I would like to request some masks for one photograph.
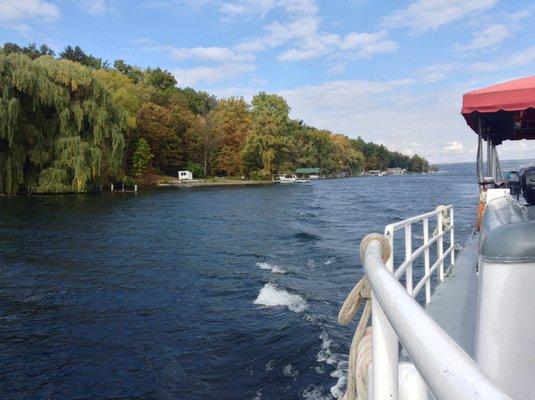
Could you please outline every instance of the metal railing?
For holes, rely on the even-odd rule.
[[[437,280],[441,283],[444,279],[444,262],[449,254],[451,266],[455,263],[454,241],[454,215],[452,205],[448,205],[431,212],[423,214],[389,225],[385,226],[385,236],[389,241],[391,251],[391,255],[386,264],[387,268],[393,273],[396,279],[401,279],[405,273],[405,281],[407,292],[414,297],[419,293],[421,289],[425,286],[425,300],[427,305],[431,300],[431,278],[433,273],[437,270]],[[395,232],[404,229],[405,245],[405,259],[398,268],[394,271],[394,240]],[[424,255],[424,275],[414,288],[413,284],[413,262],[423,253]],[[413,251],[413,242],[412,238],[413,230],[413,225],[422,221],[423,233],[423,244]],[[436,261],[430,266],[430,249],[436,242]],[[429,236],[429,225],[430,219],[435,219],[437,227],[432,237]],[[444,251],[444,236],[449,232],[450,236],[450,246]],[[444,214],[448,214],[446,221]]]
[[[383,261],[381,252],[383,245],[379,239],[371,240],[363,250],[363,262],[366,275],[372,290],[372,322],[373,326],[372,369],[372,400],[398,400],[398,372],[399,342],[403,346],[429,390],[436,399],[447,400],[469,399],[510,400],[512,399],[495,385],[490,378],[483,373],[475,362],[425,311],[414,297],[425,285],[426,293],[426,303],[430,302],[431,290],[431,275],[437,270],[437,281],[444,280],[444,261],[449,254],[453,265],[454,259],[454,243],[453,210],[450,205],[444,208],[449,212],[449,223],[444,225],[442,209],[421,215],[386,226],[385,237],[390,246],[390,255],[387,261]],[[394,273],[394,233],[400,229],[405,229],[405,259]],[[413,287],[412,267],[415,259],[424,253],[424,274],[421,280]],[[412,225],[419,222],[423,223],[423,245],[412,251]],[[429,238],[429,219],[436,217],[437,228],[432,238]],[[436,261],[430,266],[430,247],[436,243]],[[444,235],[450,231],[450,246],[444,251]],[[404,288],[399,280],[404,274],[406,279]]]

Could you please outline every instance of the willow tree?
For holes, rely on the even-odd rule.
[[[56,60],[48,56],[40,57],[34,60],[22,54],[0,54],[0,192],[14,194],[22,190],[44,193],[83,192],[95,190],[102,186],[105,180],[113,177],[119,170],[123,153],[124,141],[122,132],[126,124],[125,112],[114,103],[111,96],[88,67],[66,60]]]

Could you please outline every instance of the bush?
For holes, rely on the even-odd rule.
[[[264,180],[270,180],[270,177],[266,177],[261,171],[253,171],[250,176],[250,179],[253,180],[259,181]]]
[[[189,161],[186,165],[186,170],[191,171],[193,175],[194,178],[201,178],[204,176],[203,169],[198,163],[190,162]]]
[[[136,182],[133,178],[129,177],[125,177],[123,182],[126,189],[127,188],[133,188],[135,186]]]

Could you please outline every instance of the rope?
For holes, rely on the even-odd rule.
[[[341,308],[338,317],[339,324],[346,326],[356,315],[362,302],[365,301],[364,308],[353,337],[350,348],[349,357],[347,388],[343,400],[353,400],[360,399],[365,400],[367,397],[367,381],[368,369],[371,362],[372,346],[372,327],[367,327],[370,319],[372,307],[371,296],[371,289],[367,277],[365,276],[357,282],[357,283],[348,295]],[[365,251],[370,242],[374,240],[379,240],[383,246],[381,248],[383,261],[387,261],[390,256],[390,247],[388,241],[383,235],[374,233],[366,236],[361,242],[360,251],[361,260],[364,260]]]
[[[450,220],[449,213],[445,205],[438,205],[436,209],[437,213],[439,210],[442,214],[442,227],[443,231],[449,228],[450,226]],[[438,230],[438,225],[433,232],[433,236],[434,236],[438,235],[439,231]]]

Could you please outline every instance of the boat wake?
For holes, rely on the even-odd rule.
[[[300,295],[292,294],[285,290],[277,287],[276,285],[270,283],[266,283],[259,293],[257,297],[254,301],[254,304],[269,307],[286,307],[293,312],[300,313],[304,311],[307,307],[306,301]]]
[[[347,379],[347,373],[348,363],[344,359],[345,357],[332,351],[332,340],[326,332],[324,332],[319,336],[322,341],[321,348],[317,355],[316,360],[320,363],[324,363],[330,366],[336,366],[334,370],[330,373],[330,377],[337,378],[337,383],[330,388],[331,396],[337,399],[341,399],[344,396]],[[326,398],[320,396],[317,398]],[[312,399],[313,397],[308,397]]]
[[[269,262],[259,262],[255,264],[255,265],[261,269],[270,271],[271,273],[278,274],[285,274],[287,271],[280,266],[268,263]]]

